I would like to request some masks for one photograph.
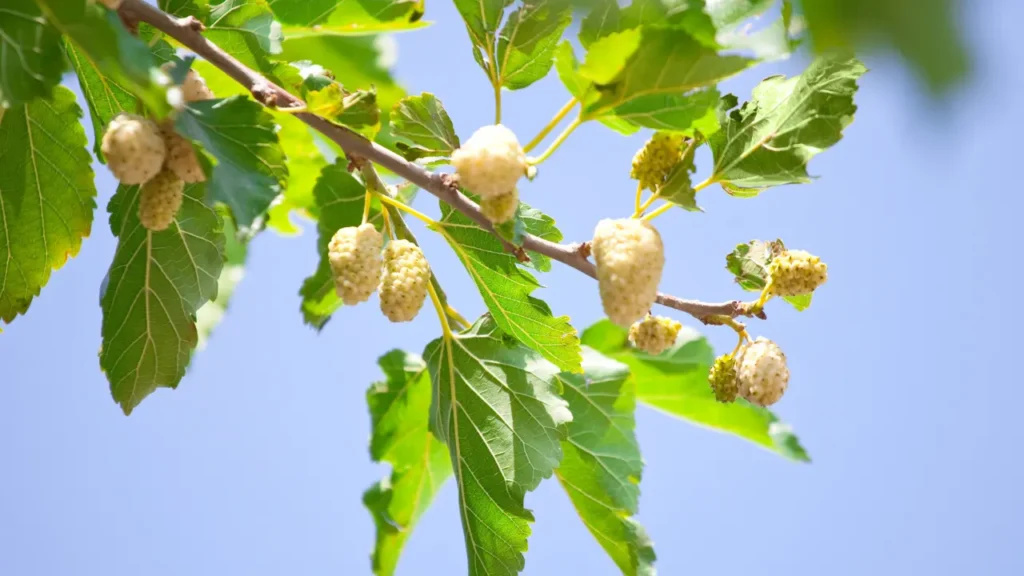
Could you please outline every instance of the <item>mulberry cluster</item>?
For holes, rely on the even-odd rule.
[[[768,267],[771,280],[771,293],[780,296],[793,296],[811,293],[827,281],[827,265],[818,258],[803,250],[787,250],[773,259]]]
[[[406,322],[414,319],[422,307],[427,293],[431,275],[429,264],[420,248],[411,242],[404,240],[394,240],[388,244],[384,251],[383,266],[379,287],[380,309],[391,322]]]
[[[659,232],[648,222],[636,219],[606,219],[598,222],[591,245],[591,250],[595,260],[601,298],[605,313],[616,324],[627,327],[647,314],[655,301],[665,261],[663,244]]]
[[[527,168],[526,157],[514,133],[505,126],[499,124],[481,127],[457,150],[452,155],[451,160],[462,185],[484,199],[495,197],[511,192],[520,178],[525,175]]]
[[[495,224],[501,224],[507,222],[515,217],[519,203],[518,189],[514,188],[509,192],[491,197],[487,197],[481,198],[480,207],[482,213],[489,221]]]
[[[180,207],[183,201],[184,182],[172,172],[165,169],[152,178],[141,187],[139,199],[138,215],[141,223],[147,229],[153,231],[162,231],[169,227]]]
[[[186,102],[192,102],[204,100],[209,100],[215,97],[200,74],[194,70],[189,69],[182,85],[183,96]]]
[[[735,360],[732,355],[726,354],[716,358],[709,372],[709,383],[718,401],[724,403],[729,403],[735,401],[739,391],[739,385],[737,381],[737,374]]]
[[[786,362],[785,354],[775,343],[760,336],[754,341],[742,347],[736,357],[736,374],[739,395],[754,404],[761,406],[769,406],[780,400],[787,388],[790,375]]]
[[[675,134],[658,132],[634,156],[630,175],[633,179],[638,180],[642,188],[655,191],[666,182],[667,178],[673,167],[682,160],[684,136]]]
[[[635,347],[653,355],[658,355],[672,346],[675,342],[682,325],[680,322],[667,317],[653,316],[648,314],[644,319],[633,324],[629,331],[629,340]]]
[[[339,229],[329,242],[328,253],[329,262],[334,276],[337,293],[346,304],[355,304],[367,301],[376,288],[381,278],[381,251],[383,243],[382,235],[369,223],[358,226],[350,226]]]
[[[109,124],[101,142],[101,150],[107,162],[108,168],[121,183],[128,185],[142,184],[154,177],[161,171],[166,157],[166,146],[159,129],[152,121],[137,115],[123,113],[116,116]]]

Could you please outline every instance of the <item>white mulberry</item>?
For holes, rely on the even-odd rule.
[[[216,98],[200,74],[193,69],[189,69],[182,85],[183,96],[186,102],[192,102]]]
[[[138,208],[138,214],[140,221],[145,228],[152,231],[162,231],[169,227],[182,204],[184,191],[184,182],[169,170],[163,170],[141,187]]]
[[[101,150],[107,162],[108,168],[121,183],[128,185],[142,184],[154,177],[162,169],[166,155],[166,147],[158,127],[151,121],[140,116],[121,113],[116,116],[109,124],[101,142]]]
[[[194,148],[191,142],[176,132],[172,122],[168,121],[161,124],[160,130],[166,147],[166,157],[165,164],[166,168],[172,171],[186,183],[204,182],[206,178],[198,159]]]
[[[328,252],[329,261],[335,280],[337,294],[341,297],[344,303],[353,305],[368,300],[376,288],[381,276],[381,252],[383,241],[382,235],[369,223],[358,226],[350,226],[339,229],[334,235],[329,243]]]
[[[517,188],[513,188],[511,191],[497,196],[481,198],[480,207],[482,213],[489,221],[495,224],[501,224],[510,220],[515,217],[519,203],[519,196]]]
[[[386,245],[384,252],[382,276],[378,287],[381,311],[393,322],[406,322],[414,319],[423,305],[426,296],[431,275],[429,265],[421,249],[411,242],[404,240],[395,240]]]
[[[775,343],[760,336],[757,340],[742,347],[736,357],[737,380],[739,387],[739,395],[754,404],[761,406],[769,406],[777,402],[783,395],[787,388],[790,375],[786,362],[785,354]]]
[[[739,389],[735,360],[732,355],[726,354],[716,358],[709,372],[709,383],[715,395],[717,401],[724,403],[730,403],[736,400]]]
[[[682,327],[681,323],[671,318],[647,315],[644,319],[633,324],[629,331],[629,340],[635,347],[653,355],[657,355],[674,345],[679,332]]]
[[[630,177],[638,180],[642,188],[655,191],[665,183],[670,172],[682,159],[684,136],[676,134],[659,132],[653,135],[636,154],[633,158]]]
[[[606,219],[598,222],[590,248],[596,263],[600,293],[605,313],[616,324],[626,327],[645,316],[655,300],[664,265],[664,249],[660,234],[649,222],[636,219]]]
[[[827,265],[818,258],[803,250],[786,250],[774,258],[769,265],[769,272],[771,279],[771,293],[780,296],[793,296],[811,293],[827,281]]]
[[[514,133],[505,126],[499,124],[481,127],[452,154],[451,160],[462,185],[482,198],[488,198],[507,193],[513,189],[520,178],[525,175],[527,168],[526,157]]]

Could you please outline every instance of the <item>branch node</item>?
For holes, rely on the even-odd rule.
[[[278,97],[276,92],[266,80],[262,80],[262,81],[254,83],[250,91],[255,100],[268,107],[276,109]]]
[[[451,174],[445,173],[440,174],[440,179],[442,186],[450,192],[455,193],[459,192],[459,185],[457,176]]]
[[[206,30],[206,26],[199,20],[195,17],[190,15],[177,19],[177,25],[183,28],[191,30],[198,33],[204,32]]]
[[[590,241],[587,241],[577,244],[573,247],[573,251],[581,258],[585,260],[589,258],[591,254],[591,245]]]

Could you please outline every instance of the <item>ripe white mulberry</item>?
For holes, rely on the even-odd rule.
[[[754,404],[761,406],[769,406],[777,402],[783,395],[787,388],[790,375],[786,362],[785,354],[775,343],[760,336],[753,342],[743,346],[737,354],[736,361],[737,378],[740,396]]]
[[[644,319],[633,324],[629,331],[629,340],[635,347],[653,355],[658,355],[673,345],[682,327],[681,323],[671,318],[647,315]]]
[[[497,196],[481,198],[480,207],[482,213],[489,221],[495,224],[502,224],[514,218],[519,204],[519,196],[517,188],[513,188],[511,191]]]
[[[598,222],[590,248],[596,263],[600,293],[605,313],[615,323],[626,328],[647,314],[655,300],[664,265],[664,249],[660,234],[649,222],[631,218],[614,220],[606,219]]]
[[[203,182],[206,178],[199,161],[192,143],[177,133],[172,122],[168,121],[161,124],[160,129],[166,148],[166,155],[165,166],[172,171],[183,181],[187,183]]]
[[[771,279],[771,293],[780,296],[793,296],[811,293],[818,287],[827,281],[827,265],[818,258],[803,250],[786,250],[772,260],[769,266],[769,271]]]
[[[726,354],[716,358],[709,372],[709,383],[715,395],[717,401],[724,403],[730,403],[736,400],[739,389],[735,360],[732,355]]]
[[[630,177],[638,180],[642,188],[655,191],[666,182],[667,178],[673,167],[682,160],[684,139],[682,135],[660,132],[653,135],[636,154],[633,158]]]
[[[382,276],[378,287],[381,311],[393,322],[406,322],[414,319],[423,305],[427,293],[431,275],[429,265],[421,249],[411,242],[404,240],[395,240],[386,245],[384,252]]]
[[[166,156],[166,146],[156,124],[149,120],[140,116],[121,113],[116,116],[109,124],[101,142],[101,150],[107,162],[108,168],[121,183],[128,185],[143,184],[162,170]]]
[[[163,170],[141,187],[138,208],[138,215],[141,223],[146,229],[157,232],[167,229],[173,221],[183,202],[184,182],[169,170]]]
[[[520,178],[525,175],[527,168],[526,157],[514,133],[505,126],[499,124],[481,127],[452,154],[451,161],[463,186],[483,198],[488,198],[507,193],[513,189]]]
[[[383,241],[382,235],[370,223],[340,228],[331,239],[328,249],[329,261],[335,280],[337,294],[341,297],[344,303],[353,305],[368,300],[376,288],[381,276],[381,252]]]
[[[186,102],[192,102],[216,98],[200,74],[193,69],[189,69],[182,85],[183,96]]]

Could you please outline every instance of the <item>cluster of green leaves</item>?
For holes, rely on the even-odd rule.
[[[293,234],[292,211],[317,220],[319,264],[299,289],[303,320],[320,330],[341,307],[327,259],[327,244],[338,228],[360,224],[368,201],[367,222],[416,242],[397,209],[381,204],[374,191],[411,204],[416,190],[409,186],[383,191],[372,170],[355,171],[341,150],[289,114],[264,108],[210,62],[180,60],[175,41],[145,24],[132,34],[115,13],[90,0],[8,0],[0,10],[0,316],[7,323],[26,311],[53,271],[77,252],[91,228],[97,197],[80,107],[72,91],[59,85],[70,68],[80,85],[97,141],[117,113],[144,113],[173,127],[198,147],[208,180],[187,186],[182,207],[167,231],[143,229],[137,215],[140,187],[120,186],[108,203],[109,223],[118,243],[103,288],[100,366],[109,378],[113,397],[128,414],[157,387],[177,387],[196,348],[210,336],[242,274],[251,238],[266,228]],[[396,350],[379,359],[385,377],[366,394],[372,419],[371,457],[391,465],[391,473],[363,495],[377,528],[373,572],[392,575],[407,537],[449,475],[456,479],[470,575],[519,573],[534,516],[525,506],[525,495],[551,476],[563,486],[585,525],[624,574],[654,574],[654,543],[636,520],[643,463],[634,430],[638,405],[747,440],[795,461],[809,460],[795,435],[770,411],[745,402],[717,403],[706,379],[715,354],[699,334],[684,329],[673,348],[655,357],[630,347],[625,330],[603,320],[581,333],[535,294],[552,262],[541,254],[509,254],[502,241],[520,246],[525,233],[561,242],[555,220],[522,202],[514,219],[491,234],[445,203],[433,231],[443,236],[481,295],[487,311],[468,327],[450,310],[436,275],[431,280],[440,304],[443,332],[418,355]],[[565,34],[581,6],[572,0],[454,0],[471,39],[473,56],[493,87],[499,112],[502,90],[524,89],[555,71],[579,107],[577,123],[595,120],[624,135],[648,128],[685,135],[691,145],[658,194],[670,203],[695,211],[697,191],[716,182],[733,196],[750,197],[774,186],[808,182],[807,162],[840,139],[856,110],[853,99],[864,66],[844,49],[879,33],[919,66],[934,85],[944,85],[965,69],[966,59],[950,26],[948,3],[900,0],[847,3],[830,0],[635,0],[626,7],[613,0],[586,1],[578,31],[580,58]],[[206,37],[241,62],[305,101],[308,110],[363,135],[426,167],[443,166],[461,143],[452,120],[433,94],[407,95],[381,64],[374,35],[425,27],[423,0],[159,0],[159,8],[176,17],[192,16],[204,24]],[[800,42],[803,21],[816,48],[829,50],[798,76],[766,78],[746,102],[718,92],[719,81],[792,51]],[[726,265],[746,291],[763,289],[768,265],[782,243],[753,242],[736,247]],[[189,66],[200,72],[218,98],[173,111],[167,92]],[[694,148],[706,144],[714,157],[708,180],[694,186]],[[957,65],[937,70],[930,55],[940,54]],[[768,14],[772,22],[750,33],[745,25]],[[912,34],[897,34],[906,20],[919,14]],[[810,305],[809,297],[787,299],[800,310]]]

